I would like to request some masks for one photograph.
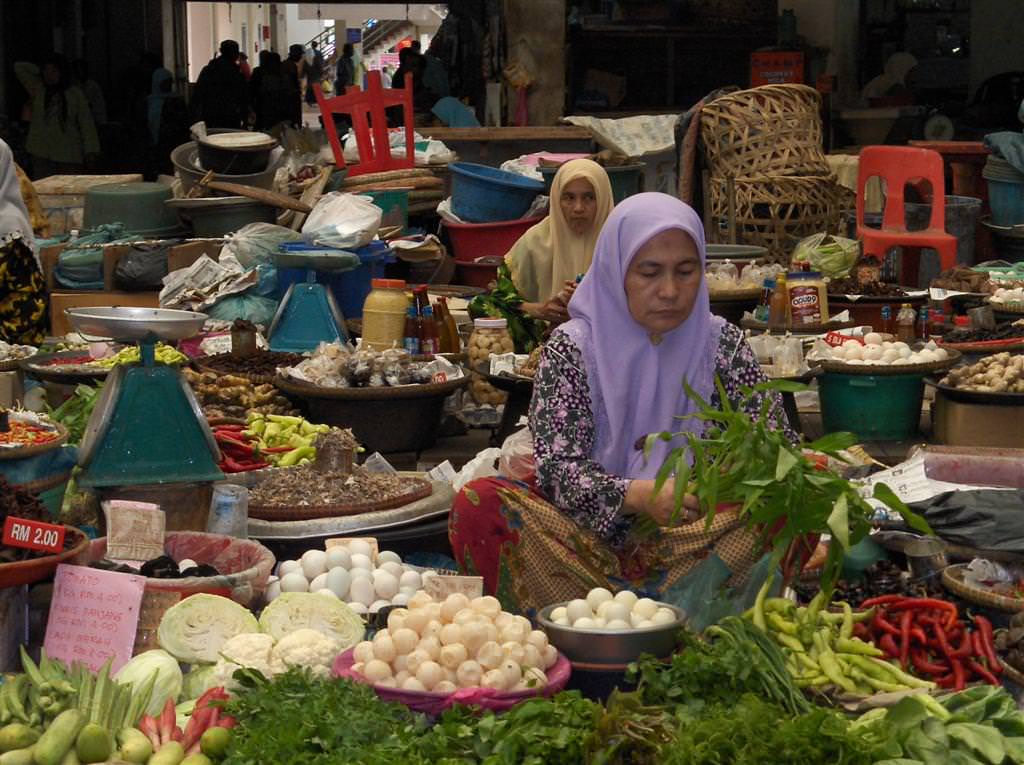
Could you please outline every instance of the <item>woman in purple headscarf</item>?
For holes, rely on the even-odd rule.
[[[535,486],[518,485],[501,478],[470,483],[457,498],[450,521],[451,544],[462,569],[483,575],[486,589],[511,607],[527,610],[582,595],[591,586],[627,587],[656,595],[672,586],[712,552],[728,570],[732,583],[740,583],[762,552],[735,513],[719,512],[708,529],[693,498],[685,498],[686,516],[681,525],[669,527],[674,507],[672,481],[654,498],[655,476],[672,444],[659,443],[646,459],[641,447],[649,433],[688,430],[703,434],[704,421],[684,417],[696,408],[683,389],[683,380],[714,407],[721,404],[714,377],[720,378],[732,405],[742,405],[742,390],[766,379],[739,329],[712,315],[704,275],[705,248],[703,227],[697,214],[683,202],[662,193],[645,193],[630,197],[613,210],[601,233],[591,267],[568,306],[571,320],[556,330],[544,348],[535,381],[530,420],[536,466]],[[632,539],[629,533],[638,514],[650,515],[662,528],[654,538]],[[771,419],[795,441],[797,437],[787,426],[778,394],[771,394]],[[755,416],[760,410],[760,397],[746,404]]]

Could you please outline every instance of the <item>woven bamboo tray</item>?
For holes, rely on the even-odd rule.
[[[54,422],[58,437],[54,440],[43,443],[11,448],[4,447],[0,449],[0,460],[22,459],[45,453],[60,447],[69,439],[69,433],[65,426],[59,423]]]
[[[956,365],[963,356],[959,351],[948,349],[949,357],[944,360],[922,364],[892,365],[885,364],[859,365],[851,365],[844,362],[834,361],[808,361],[826,372],[850,375],[869,376],[889,376],[907,374],[925,374],[938,371],[944,371]]]
[[[0,361],[0,372],[15,371],[21,368],[23,362],[29,362],[40,354],[37,353],[30,356]]]
[[[986,302],[992,307],[994,311],[1002,313],[1015,314],[1024,315],[1024,302],[1019,301],[1009,303],[995,302],[990,297]]]
[[[936,343],[948,350],[955,350],[965,353],[994,353],[1024,350],[1024,338],[1007,338],[998,340],[960,343],[947,343],[940,340]]]
[[[954,564],[944,569],[942,573],[942,582],[947,589],[964,600],[978,605],[1010,613],[1024,611],[1024,598],[1013,598],[1005,596],[967,584],[964,580],[964,575],[968,564]]]
[[[421,478],[409,477],[404,479],[410,484],[408,491],[389,499],[342,505],[338,504],[315,506],[278,506],[250,504],[248,508],[249,517],[265,521],[297,521],[357,515],[365,513],[387,510],[403,506],[430,496],[432,492],[432,486],[429,481]],[[273,481],[272,476],[266,480]]]
[[[270,384],[274,384],[275,374],[266,375],[244,372],[227,371],[210,365],[208,360],[220,358],[231,354],[219,354],[215,356],[202,357],[192,360],[199,372],[207,372],[219,375],[228,375],[245,379],[255,385]],[[304,357],[300,354],[295,354],[298,358],[295,363],[299,363]]]
[[[450,394],[469,383],[468,375],[458,379],[440,383],[421,384],[390,387],[338,388],[327,388],[279,375],[274,378],[274,384],[284,391],[302,398],[313,398],[352,401],[365,400],[390,400],[424,398]]]
[[[700,116],[701,137],[712,176],[741,177],[755,175],[822,175],[831,172],[823,151],[822,126],[820,115],[821,98],[815,89],[801,85],[770,85],[728,94],[703,105]]]
[[[16,562],[0,563],[0,588],[11,587],[35,583],[51,575],[56,569],[59,564],[73,561],[88,550],[90,541],[86,534],[75,527],[65,526],[66,532],[66,538],[71,540],[69,548],[58,554],[44,556]]]

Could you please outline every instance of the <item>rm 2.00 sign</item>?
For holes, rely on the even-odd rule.
[[[63,526],[8,516],[4,524],[2,540],[4,545],[9,546],[54,553],[63,551],[66,530]]]

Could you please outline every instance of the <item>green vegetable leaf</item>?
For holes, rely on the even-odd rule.
[[[829,527],[833,534],[833,537],[837,540],[844,550],[848,550],[850,546],[848,511],[848,507],[847,500],[845,495],[840,495],[834,502],[832,511],[827,522]]]
[[[776,465],[775,476],[775,481],[782,481],[789,473],[792,468],[795,467],[799,459],[792,451],[784,446],[780,446]]]
[[[927,535],[934,535],[934,532],[922,516],[910,510],[886,484],[878,483],[874,487],[873,497],[881,501],[894,511],[899,513],[906,523],[913,529]]]
[[[829,454],[833,454],[849,448],[857,443],[858,439],[854,434],[847,432],[836,432],[827,434],[820,438],[807,444],[806,448],[811,450]]]
[[[1000,765],[1006,756],[1006,751],[1002,741],[1002,736],[998,734],[990,727],[982,725],[967,723],[954,723],[946,726],[946,732],[951,740],[960,742],[992,765]]]

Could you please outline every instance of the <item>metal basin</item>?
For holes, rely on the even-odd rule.
[[[567,605],[568,601],[553,604],[542,609],[538,615],[538,621],[552,644],[571,661],[593,664],[625,664],[635,660],[642,654],[650,654],[658,658],[668,657],[675,651],[678,631],[685,626],[686,616],[682,610],[669,604],[659,602],[658,606],[670,609],[678,616],[675,622],[650,628],[615,631],[599,629],[576,629],[555,624],[550,618],[553,609]]]
[[[153,337],[165,340],[179,340],[193,336],[199,332],[207,318],[205,314],[182,310],[133,307],[88,307],[66,309],[65,312],[74,328],[82,334],[98,337],[110,338],[124,342],[133,342]]]

